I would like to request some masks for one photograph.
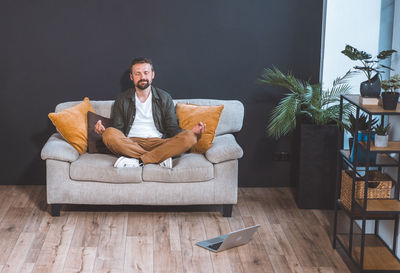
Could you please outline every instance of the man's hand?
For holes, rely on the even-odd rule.
[[[94,130],[97,134],[102,135],[105,130],[105,128],[102,124],[101,120],[97,120],[99,121],[95,124]]]
[[[201,136],[201,134],[203,134],[205,132],[206,128],[206,124],[202,123],[204,122],[200,122],[192,128],[192,130],[197,136]]]

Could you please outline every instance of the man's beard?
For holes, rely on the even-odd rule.
[[[141,90],[144,90],[150,86],[150,82],[147,80],[140,80],[136,85],[137,88]]]

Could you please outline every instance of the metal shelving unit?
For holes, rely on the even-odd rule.
[[[399,189],[398,183],[394,184],[395,192],[391,199],[368,199],[368,183],[370,168],[394,167],[398,167],[397,176],[397,181],[400,182],[400,161],[394,158],[390,154],[395,153],[400,156],[400,141],[394,141],[389,143],[388,147],[384,148],[379,148],[374,146],[371,137],[372,133],[371,122],[373,116],[380,116],[382,122],[384,122],[384,117],[392,115],[400,115],[400,110],[384,110],[380,105],[361,105],[359,102],[359,95],[342,95],[340,103],[340,120],[343,120],[343,107],[344,101],[353,104],[356,108],[356,118],[358,119],[361,111],[368,115],[369,125],[367,131],[364,132],[367,136],[366,140],[358,142],[358,127],[356,123],[354,143],[354,155],[352,160],[350,156],[350,150],[343,150],[343,130],[339,142],[341,148],[338,152],[338,170],[337,177],[335,211],[333,238],[333,247],[336,248],[336,243],[338,242],[358,268],[360,272],[400,272],[400,260],[396,257],[397,240],[399,229],[399,216],[400,212]],[[344,164],[349,169],[353,171],[351,209],[346,208],[340,199],[341,174]],[[387,220],[394,221],[393,242],[391,246],[387,245],[379,235],[379,220]],[[355,175],[360,173],[360,167],[365,173],[365,187],[363,199],[355,200]],[[342,211],[349,220],[348,230],[345,232],[338,232],[338,214]],[[375,220],[374,233],[366,233],[366,228],[367,220]],[[358,149],[363,149],[365,153],[365,162],[358,162]],[[378,153],[375,161],[368,160],[372,153]],[[357,219],[361,224],[361,230],[356,223]]]

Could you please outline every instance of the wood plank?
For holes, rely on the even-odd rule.
[[[124,265],[124,272],[153,272],[153,231],[153,214],[147,213],[128,213],[128,221],[127,234]]]
[[[77,273],[75,272],[84,273],[89,273],[93,272],[94,265],[97,251],[97,247],[71,247],[69,250],[68,255],[65,262],[63,273]]]
[[[77,248],[84,247],[97,247],[99,242],[101,229],[100,228],[100,223],[105,219],[105,214],[100,212],[97,213],[93,212],[76,212],[77,216],[78,216],[76,228],[73,237],[71,244],[71,247]]]
[[[364,265],[364,269],[369,270],[400,270],[400,263],[392,253],[386,248],[382,242],[376,235],[372,234],[365,235]],[[353,258],[359,262],[361,240],[361,236],[353,236]],[[340,240],[345,244],[346,248],[348,248],[348,235],[339,235]]]
[[[15,196],[14,200],[12,204],[13,207],[17,207],[24,208],[28,207],[32,208],[34,205],[34,201],[38,199],[37,198],[41,191],[42,191],[43,187],[39,186],[29,186],[25,185],[27,186],[20,186],[16,187],[15,192]]]
[[[182,255],[181,251],[177,250],[172,250],[171,246],[170,229],[169,223],[168,214],[164,213],[159,213],[154,215],[153,224],[154,222],[154,232],[153,236],[154,240],[153,243],[154,247],[153,256],[153,271],[162,273],[165,272],[175,273],[183,272]]]
[[[275,225],[271,225],[273,233],[276,239],[281,247],[282,251],[283,251],[286,262],[291,271],[291,272],[302,273],[303,271],[300,265],[300,263],[292,247],[283,230],[282,229],[281,225],[277,224],[273,224]],[[280,272],[276,270],[276,264],[277,262],[281,262],[282,258],[281,259],[282,255],[276,255],[273,258],[274,255],[269,255],[272,263],[274,265],[275,271]]]
[[[371,141],[370,146],[370,151],[378,152],[381,151],[386,151],[384,152],[391,151],[400,151],[400,141],[388,141],[388,143],[387,147],[377,147],[375,146],[373,141]],[[367,142],[360,142],[362,146],[366,149],[367,147]]]
[[[244,271],[249,273],[264,272],[264,273],[269,272],[273,273],[274,272],[273,268],[263,244],[260,236],[257,231],[253,236],[253,239],[248,243],[237,248]],[[255,224],[254,220],[250,217],[242,217],[245,225],[250,226]]]
[[[400,210],[400,201],[398,200],[388,200],[383,199],[379,200],[367,200],[367,211],[374,212],[384,212],[382,211],[391,212],[399,212]],[[363,206],[363,200],[365,199],[359,199],[355,201],[361,206]]]
[[[305,267],[304,269],[304,273],[336,273],[341,273],[340,271],[336,271],[329,267]]]
[[[213,268],[210,256],[214,254],[207,250],[198,246],[196,246],[196,242],[207,239],[206,238],[205,230],[200,217],[195,214],[190,214],[192,215],[186,217],[181,223],[181,244],[183,264],[184,272],[205,272],[213,272]]]
[[[18,273],[32,273],[33,270],[35,265],[34,263],[24,263],[20,272]]]
[[[306,232],[309,238],[314,238],[316,247],[314,248],[318,249],[318,253],[320,253],[319,262],[318,267],[324,267],[331,268],[339,272],[349,272],[347,267],[341,258],[335,250],[331,246],[332,243],[329,234],[318,221],[313,210],[299,210],[301,214],[303,223],[303,231]],[[306,227],[308,223],[308,229]]]
[[[125,257],[124,272],[154,272],[153,267],[153,237],[148,237],[128,236],[126,240],[126,250]]]
[[[119,272],[123,273],[124,261],[124,256],[126,239],[126,235],[128,215],[126,212],[115,212],[111,213],[106,213],[104,220],[100,225],[101,233],[99,242],[97,255],[93,272],[111,272],[115,273]]]
[[[25,262],[26,263],[33,263],[35,264],[38,259],[46,238],[47,236],[47,232],[36,232],[35,235],[35,237],[30,249],[28,252]]]
[[[44,243],[46,237],[51,225],[52,219],[51,215],[47,212],[46,191],[45,186],[34,186],[37,187],[37,194],[34,194],[31,199],[27,206],[27,207],[32,208],[31,212],[24,227],[23,232],[35,233],[35,236],[30,249],[25,260],[26,268],[25,270],[29,270],[31,264],[35,264],[38,258],[40,252]],[[31,268],[32,273],[33,268]]]
[[[247,200],[251,200],[251,196],[249,196],[248,191],[250,189],[243,190],[245,189],[239,188],[238,192],[239,198],[239,203],[238,201],[237,207],[242,217],[247,216],[251,216],[251,214],[248,210],[246,203]]]
[[[182,221],[183,217],[176,213],[170,213],[169,216],[169,229],[170,235],[169,233],[170,239],[170,246],[171,250],[181,252],[181,248],[180,231],[180,227],[179,223]]]
[[[291,223],[281,223],[281,226],[289,242],[291,242],[291,245],[299,262],[302,267],[312,267],[318,265],[318,261],[314,254],[311,250],[313,246],[313,240],[310,240],[307,235],[306,237],[299,228]],[[308,251],[303,251],[306,249]]]
[[[2,185],[1,187],[0,185],[0,224],[2,220],[7,213],[12,204],[13,201],[15,197],[15,193],[14,193],[16,186],[6,186]]]
[[[40,252],[34,268],[34,273],[57,272],[62,272],[66,259],[67,255],[72,239],[73,234],[75,229],[77,220],[77,216],[72,213],[67,213],[62,216],[53,218],[48,232]]]
[[[0,264],[5,264],[20,235],[25,225],[29,215],[32,209],[26,208],[18,208],[10,207],[7,212],[0,224]]]
[[[298,272],[300,271],[292,271],[292,270],[289,266],[287,259],[286,260],[285,256],[279,255],[269,255],[269,259],[270,259],[272,265],[275,272],[284,273],[289,273]],[[300,273],[301,272],[304,273],[301,269]]]
[[[264,213],[262,206],[258,202],[254,201],[247,201],[248,210],[251,212],[252,218],[256,224],[260,224],[260,228],[258,229],[258,233],[264,246],[268,251],[269,255],[275,255],[279,256],[284,254],[274,234],[270,224]]]
[[[236,273],[241,273],[245,272],[239,256],[238,248],[233,248],[235,249],[229,250],[228,255],[231,267],[231,271]],[[240,229],[244,227],[245,226],[242,217],[238,208],[238,206],[233,206],[233,210],[232,217],[228,218],[229,227],[231,231]],[[240,201],[238,202],[244,203],[244,201]]]
[[[224,217],[219,217],[214,214],[210,213],[206,215],[203,215],[202,219],[206,234],[206,238],[209,239],[220,236],[220,235],[229,233],[230,229],[228,220]],[[214,254],[215,253],[210,253],[212,263],[214,272],[224,272],[228,273],[233,272],[238,272],[235,268],[231,268],[230,261],[230,256],[238,255],[237,249],[235,248],[230,250],[229,250]],[[243,272],[240,264],[239,272]]]
[[[35,233],[26,233],[22,232],[19,237],[9,257],[8,258],[7,262],[4,266],[2,273],[6,273],[19,272],[23,266],[26,257],[35,237]]]
[[[127,236],[136,237],[152,237],[153,235],[153,218],[155,214],[153,213],[141,213],[131,212],[129,213],[128,214],[127,235]]]
[[[349,100],[353,102],[357,105],[359,105],[361,106],[360,107],[365,109],[371,113],[400,113],[400,107],[398,107],[394,110],[386,110],[380,105],[360,105],[359,99],[360,95],[346,95],[345,97],[349,99]],[[399,106],[399,103],[398,104]]]

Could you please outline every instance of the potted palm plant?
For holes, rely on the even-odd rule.
[[[391,70],[393,69],[389,67],[378,63],[380,61],[390,57],[394,53],[398,51],[392,49],[388,50],[381,51],[377,56],[373,58],[372,55],[364,51],[361,51],[347,44],[345,48],[341,53],[342,53],[352,60],[361,62],[362,66],[354,66],[354,69],[361,71],[366,75],[367,81],[361,82],[360,87],[360,93],[362,97],[370,97],[379,98],[381,87],[381,82],[379,76],[379,74],[384,72],[380,68],[386,68]],[[375,74],[373,77],[373,72]]]
[[[384,109],[387,110],[395,110],[397,107],[399,97],[399,93],[395,91],[400,88],[400,79],[398,74],[393,76],[388,80],[383,80],[382,83],[382,89],[385,91],[381,93],[382,99],[382,104]]]
[[[385,126],[383,122],[378,125],[377,124],[374,128],[376,134],[375,136],[374,145],[377,147],[387,147],[388,143],[388,134],[391,127],[390,123],[388,123]]]
[[[330,209],[334,207],[335,184],[338,142],[338,136],[339,132],[338,125],[340,106],[340,95],[350,93],[350,87],[346,81],[353,73],[349,72],[335,80],[332,87],[324,90],[320,84],[311,84],[307,81],[303,81],[294,77],[290,72],[285,74],[276,68],[271,69],[265,69],[261,76],[260,81],[265,84],[283,87],[289,90],[273,110],[270,116],[267,128],[268,135],[276,139],[291,133],[293,141],[291,152],[291,175],[294,188],[294,196],[299,208]],[[350,104],[345,104],[344,108],[345,114],[350,110]]]

